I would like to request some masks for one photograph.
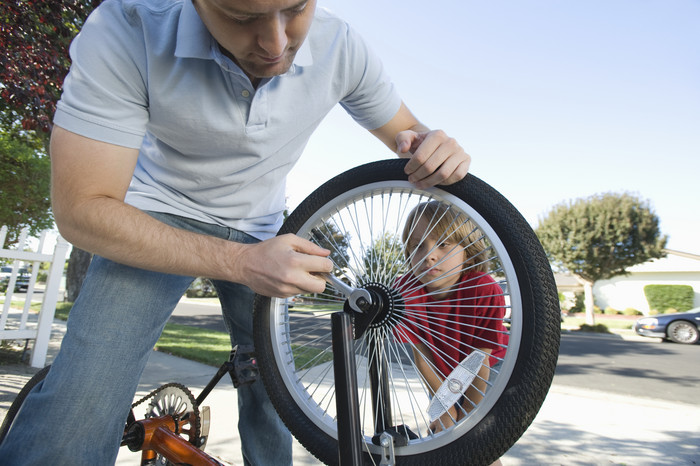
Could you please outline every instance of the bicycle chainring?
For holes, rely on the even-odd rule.
[[[150,418],[171,415],[180,420],[185,416],[189,415],[188,423],[183,426],[178,434],[184,437],[192,444],[199,447],[201,431],[201,419],[198,407],[195,399],[191,392],[184,385],[175,383],[170,383],[162,386],[152,392],[133,404],[132,409],[144,402],[148,401],[145,418]],[[156,464],[169,465],[170,463],[159,455]]]

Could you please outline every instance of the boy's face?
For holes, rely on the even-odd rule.
[[[195,7],[204,24],[220,46],[223,52],[238,64],[254,85],[261,79],[280,75],[288,71],[292,64],[296,54],[306,37],[313,19],[316,0],[194,0]]]
[[[466,255],[462,246],[457,244],[457,240],[432,232],[423,238],[424,234],[429,226],[426,220],[420,219],[408,240],[408,248],[411,253],[410,261],[413,273],[429,292],[436,292],[438,296],[450,292],[452,287],[459,281],[465,263]]]

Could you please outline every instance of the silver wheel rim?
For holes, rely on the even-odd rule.
[[[522,334],[522,303],[515,271],[502,242],[481,215],[460,199],[440,189],[420,190],[406,181],[383,181],[353,189],[331,200],[311,215],[297,232],[299,236],[318,242],[312,230],[328,224],[351,235],[346,262],[335,259],[341,274],[355,286],[362,281],[359,277],[368,268],[364,260],[369,247],[386,234],[396,234],[409,211],[419,203],[436,200],[447,204],[467,215],[483,233],[492,249],[496,280],[503,288],[509,315],[509,342],[500,372],[476,407],[454,427],[437,434],[426,434],[428,423],[427,409],[429,396],[415,372],[415,363],[406,362],[407,350],[391,344],[391,335],[382,330],[366,334],[356,347],[356,361],[358,369],[358,391],[365,448],[372,453],[381,454],[381,447],[371,444],[374,433],[374,421],[368,384],[367,361],[373,357],[365,352],[368,345],[365,339],[383,337],[387,350],[389,391],[394,418],[393,425],[408,425],[418,437],[405,446],[396,448],[396,455],[414,455],[442,447],[467,433],[489,412],[501,395],[513,371]],[[330,314],[338,310],[344,300],[325,294],[314,297],[298,296],[292,301],[283,299],[270,299],[270,327],[275,360],[286,387],[296,403],[308,418],[328,435],[337,439],[330,341]],[[371,269],[371,281],[391,285],[396,276],[397,264]],[[380,251],[384,257],[398,256],[392,247]],[[326,247],[334,244],[328,233]],[[303,325],[297,322],[299,317],[308,320]],[[302,359],[302,353],[312,354]]]

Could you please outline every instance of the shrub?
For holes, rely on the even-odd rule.
[[[621,312],[609,306],[605,308],[606,309],[602,312],[606,315],[617,315]]]
[[[566,296],[560,291],[558,291],[559,306],[561,311],[566,311]]]
[[[569,308],[569,313],[573,313],[584,312],[585,310],[584,292],[578,292],[576,293],[575,294],[575,302],[572,308],[570,310]]]
[[[216,290],[208,279],[197,278],[191,285],[185,293],[186,297],[191,298],[203,298],[216,297],[218,296]]]
[[[586,332],[599,333],[611,333],[608,329],[606,325],[602,324],[597,324],[593,326],[586,324],[582,324],[580,327],[580,331]]]
[[[642,312],[639,311],[633,308],[626,308],[622,313],[627,316],[642,315],[643,315]]]
[[[692,309],[694,300],[694,291],[691,285],[645,285],[644,290],[645,296],[649,304],[650,309],[658,310],[660,312],[665,312],[669,309],[675,309],[682,312]]]

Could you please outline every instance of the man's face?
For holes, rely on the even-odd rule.
[[[204,24],[219,44],[225,54],[235,61],[248,76],[254,85],[261,79],[282,74],[288,71],[310,28],[317,0],[194,0],[195,7]]]

